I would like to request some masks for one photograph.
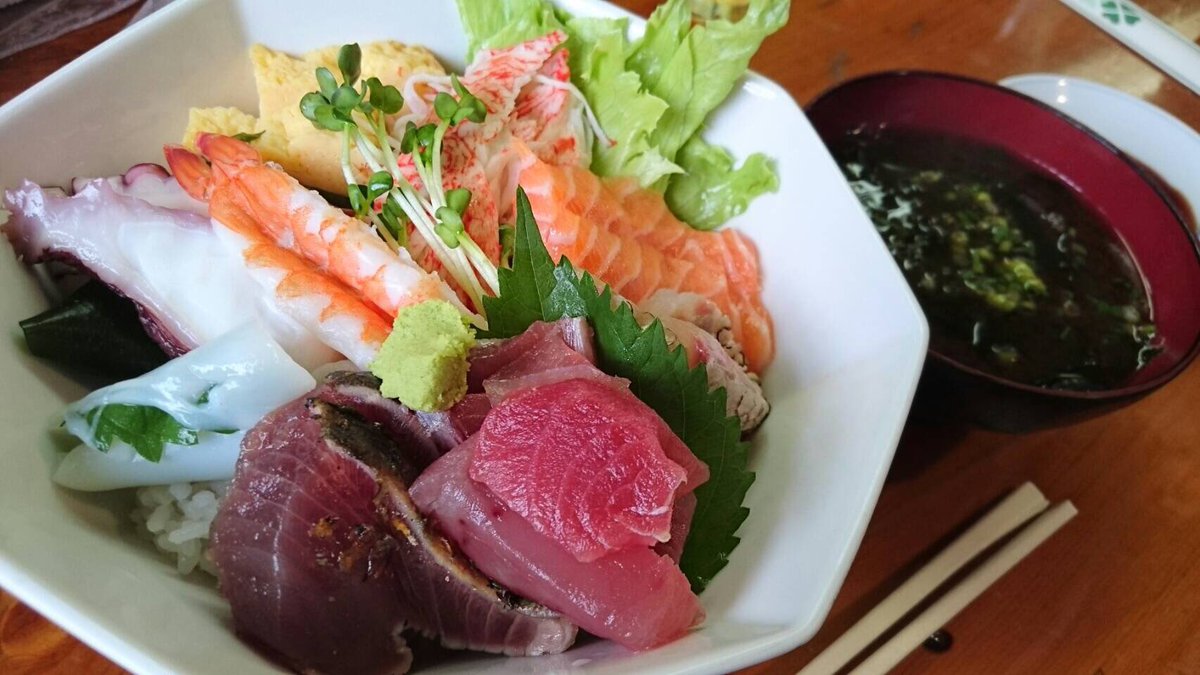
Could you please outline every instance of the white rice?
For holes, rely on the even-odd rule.
[[[152,538],[157,548],[175,558],[178,571],[185,575],[197,570],[216,576],[216,569],[207,554],[210,527],[228,487],[228,481],[215,482],[185,483],[139,488],[136,492],[137,504],[131,516],[141,532]]]

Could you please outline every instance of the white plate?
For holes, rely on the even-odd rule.
[[[1127,93],[1083,79],[1054,74],[1024,74],[1003,79],[999,84],[1044,102],[1088,127],[1126,153],[1149,167],[1186,198],[1189,203],[1181,206],[1191,210],[1194,222],[1200,215],[1200,135],[1190,127],[1157,106]]]
[[[924,358],[928,331],[919,307],[821,142],[787,92],[763,77],[751,74],[711,122],[708,137],[743,154],[761,150],[777,158],[781,192],[758,200],[738,223],[759,243],[766,274],[765,300],[774,313],[780,350],[766,380],[774,411],[755,441],[753,464],[759,476],[747,499],[751,512],[732,560],[703,596],[709,619],[702,631],[649,653],[631,654],[605,643],[594,643],[559,656],[524,660],[472,655],[441,666],[439,672],[554,672],[722,673],[787,651],[812,637],[828,612],[861,538],[891,460]],[[53,488],[46,463],[54,448],[46,427],[56,411],[84,390],[24,351],[14,323],[46,305],[31,277],[4,245],[0,258],[0,314],[13,337],[0,350],[0,429],[0,584],[125,668],[138,672],[251,673],[274,668],[232,635],[227,607],[211,585],[178,577],[171,565],[135,536],[125,516],[129,494],[89,496]],[[354,15],[371,21],[340,21],[326,0],[181,0],[115,37],[0,109],[0,186],[25,178],[59,184],[76,175],[114,174],[137,162],[159,160],[162,143],[178,140],[190,106],[236,105],[252,111],[257,103],[246,50],[254,41],[296,52],[324,45],[387,38],[426,44],[449,64],[461,68],[465,46],[453,2],[382,0],[355,3]],[[565,0],[562,5],[576,14],[621,14],[619,9],[590,0]]]

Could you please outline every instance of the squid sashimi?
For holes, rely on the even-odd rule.
[[[226,480],[232,477],[244,432],[275,408],[312,389],[316,382],[309,373],[290,359],[262,327],[251,322],[181,356],[144,375],[96,390],[63,411],[63,428],[84,443],[63,457],[53,476],[56,483],[73,489],[95,491],[145,485],[159,485],[187,482]],[[99,441],[96,419],[109,406],[150,407],[167,414],[175,423],[195,432],[194,444],[164,443],[162,456],[156,462],[143,456],[125,439]]]
[[[248,144],[229,137],[202,133],[195,139],[202,156],[212,162],[211,168],[198,156],[183,148],[169,146],[164,149],[168,162],[180,183],[194,198],[211,201],[219,195],[244,216],[244,220],[255,223],[276,246],[301,255],[318,269],[357,291],[380,312],[392,317],[402,308],[431,299],[441,299],[455,305],[465,314],[471,314],[450,288],[437,275],[421,270],[404,248],[394,251],[366,224],[331,206],[316,193],[306,189],[285,172],[262,161],[261,155]],[[213,210],[212,216],[218,222],[222,216]]]
[[[605,181],[583,168],[546,164],[526,149],[516,168],[547,246],[553,257],[567,256],[576,266],[589,271],[635,304],[663,289],[693,293],[711,300],[731,319],[734,336],[743,349],[750,370],[761,372],[774,357],[773,326],[761,298],[762,282],[756,250],[744,236],[730,228],[715,233],[695,230],[671,216],[660,194],[637,188],[627,179]]]
[[[135,302],[147,330],[170,355],[180,355],[248,322],[260,321],[293,359],[308,368],[335,360],[338,356],[262,293],[216,236],[208,218],[191,211],[165,208],[117,191],[110,180],[98,179],[78,186],[78,191],[71,197],[59,196],[30,182],[5,193],[5,206],[13,214],[3,228],[15,251],[29,264],[60,259],[86,268],[93,276]],[[163,180],[161,187],[172,191],[171,182]]]

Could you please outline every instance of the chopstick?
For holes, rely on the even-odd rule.
[[[798,675],[831,675],[843,667],[956,572],[985,550],[1047,507],[1049,502],[1032,483],[1026,482],[997,505],[932,560],[906,581],[800,671]],[[919,638],[918,644],[940,626],[935,626]]]
[[[1063,501],[1045,512],[963,580],[902,629],[854,670],[851,675],[881,675],[888,672],[933,633],[948,622],[964,608],[1078,513],[1071,501]]]
[[[1060,0],[1065,4],[1167,74],[1200,96],[1200,49],[1194,41],[1180,34],[1152,13],[1129,0],[1121,0],[1117,2],[1100,2],[1093,0]]]

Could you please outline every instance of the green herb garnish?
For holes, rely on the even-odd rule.
[[[397,88],[372,77],[360,82],[361,49],[354,43],[340,48],[338,58],[341,81],[327,68],[315,69],[317,90],[304,95],[298,104],[301,112],[316,128],[338,133],[342,139],[341,163],[351,207],[358,216],[371,223],[394,250],[407,245],[407,227],[410,223],[419,231],[450,276],[467,293],[476,308],[482,307],[486,287],[493,294],[499,291],[495,265],[465,230],[463,216],[470,200],[470,192],[461,188],[447,191],[443,186],[441,148],[447,130],[466,122],[481,123],[487,116],[487,107],[454,76],[450,76],[453,93],[439,92],[432,103],[439,122],[419,126],[409,121],[399,139],[390,136],[386,119],[402,110],[405,101]],[[357,183],[350,160],[352,148],[356,148],[373,173],[365,185]],[[402,155],[410,155],[424,190],[419,190],[401,173],[394,145]]]
[[[95,449],[107,452],[115,440],[123,441],[132,447],[142,457],[152,462],[160,462],[167,444],[188,446],[195,445],[199,439],[199,432],[180,424],[168,414],[151,406],[121,404],[109,404],[89,410],[85,415],[85,419],[92,430],[92,439]]]
[[[747,470],[747,451],[737,419],[727,415],[725,389],[710,391],[705,366],[689,367],[682,347],[668,347],[661,322],[655,321],[647,327],[640,326],[628,302],[615,303],[611,288],[599,289],[590,273],[579,275],[565,257],[555,266],[543,243],[524,190],[518,191],[512,268],[499,270],[500,296],[483,300],[490,322],[487,337],[511,337],[519,334],[536,321],[552,321],[565,317],[587,317],[595,332],[599,365],[606,373],[629,379],[631,391],[656,412],[711,471],[710,480],[696,490],[697,506],[680,565],[697,593],[726,565],[729,555],[739,542],[736,532],[749,513],[742,503],[755,475]]]
[[[243,142],[250,143],[255,141],[262,137],[265,131],[260,131],[256,133],[240,133],[233,135],[233,138]]]

